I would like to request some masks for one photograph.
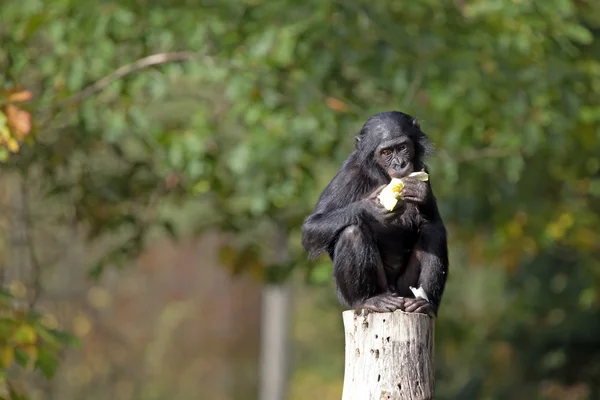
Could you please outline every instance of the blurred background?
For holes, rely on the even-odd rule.
[[[0,397],[8,399],[96,399],[333,400],[342,397],[344,332],[327,257],[309,264],[300,245],[300,224],[354,145],[353,137],[369,116],[385,110],[400,110],[415,116],[438,149],[429,162],[432,184],[450,236],[451,273],[436,327],[437,399],[600,399],[600,2],[592,0],[345,0],[237,0],[1,0],[0,5],[0,281]]]

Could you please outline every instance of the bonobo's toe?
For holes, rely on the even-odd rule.
[[[375,312],[392,312],[396,310],[404,308],[404,304],[405,298],[394,295],[390,293],[386,293],[368,299],[364,302],[354,307],[354,309],[366,309]]]
[[[419,298],[406,298],[404,304],[404,311],[410,313],[419,313],[426,314],[430,316],[435,317],[435,312],[431,304],[427,301],[423,299]]]

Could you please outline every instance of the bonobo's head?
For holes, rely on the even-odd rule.
[[[424,158],[432,153],[433,147],[427,136],[422,132],[415,118],[397,111],[377,113],[365,123],[356,139],[356,147],[361,164],[367,173],[372,176],[383,174],[389,178],[401,178],[424,167]]]

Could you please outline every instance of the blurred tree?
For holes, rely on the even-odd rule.
[[[190,2],[177,0],[159,2],[134,0],[96,2],[21,0],[0,3],[0,69],[4,71],[0,115],[1,158],[20,148],[1,168],[41,180],[48,193],[73,206],[75,219],[86,223],[90,240],[110,236],[115,246],[91,270],[97,277],[106,265],[122,263],[140,252],[157,223],[170,233],[199,233],[210,228],[236,232],[236,241],[222,249],[222,259],[234,273],[243,272],[276,283],[288,277],[293,267],[304,266],[314,279],[329,277],[329,263],[307,264],[299,244],[299,225],[352,145],[352,134],[371,113],[396,108],[423,117],[422,125],[440,149],[432,164],[432,178],[452,237],[453,272],[439,326],[440,398],[553,398],[574,386],[572,397],[597,394],[599,364],[593,322],[599,311],[598,231],[600,186],[599,131],[600,53],[598,46],[600,3],[570,0],[500,0],[387,2],[259,1]],[[202,206],[194,217],[186,216],[195,228],[190,232],[176,232],[177,206],[194,197]],[[40,131],[36,142],[21,148],[21,140],[29,134],[29,108]],[[287,258],[278,257],[277,237],[287,237]]]

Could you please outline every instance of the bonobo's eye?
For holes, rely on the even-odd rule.
[[[407,150],[407,146],[405,145],[400,145],[399,150],[403,152]]]
[[[381,155],[385,157],[389,157],[392,153],[392,151],[388,149],[385,149],[381,151]]]

